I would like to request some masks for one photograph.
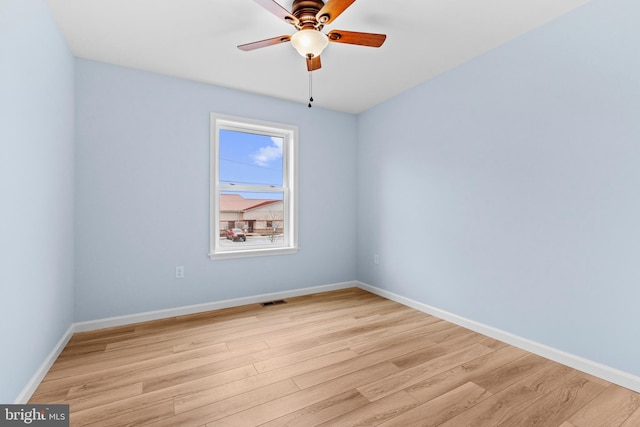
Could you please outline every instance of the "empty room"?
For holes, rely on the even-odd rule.
[[[504,1],[254,0],[0,0],[0,258],[3,273],[0,298],[0,425],[57,407],[69,425],[230,426],[382,425],[640,427],[640,64],[640,2],[629,0]]]

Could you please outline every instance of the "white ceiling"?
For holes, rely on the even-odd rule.
[[[237,45],[293,33],[295,28],[285,23],[251,0],[46,0],[74,55],[80,57],[285,99],[306,104],[308,95],[308,74],[305,61],[288,42],[249,52],[239,51]],[[324,30],[336,29],[387,34],[387,40],[380,49],[331,43],[322,54],[322,69],[313,72],[313,92],[316,106],[352,113],[359,113],[405,90],[429,79],[588,2],[589,0],[358,0]],[[280,5],[291,11],[292,0],[280,0]]]

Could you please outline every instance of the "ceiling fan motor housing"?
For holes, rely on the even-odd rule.
[[[316,16],[320,10],[324,7],[324,2],[321,0],[294,0],[292,8],[292,15],[296,17],[299,21],[299,29],[303,28],[308,29],[313,28],[319,30],[323,28],[323,23],[329,20],[329,15],[323,15],[318,19]]]

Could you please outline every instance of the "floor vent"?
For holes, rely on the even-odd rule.
[[[284,300],[277,300],[273,301],[270,301],[261,303],[260,305],[263,307],[267,307],[277,305],[284,304],[287,302]]]

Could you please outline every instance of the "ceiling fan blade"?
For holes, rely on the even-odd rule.
[[[286,22],[293,25],[297,25],[300,21],[288,11],[279,4],[273,0],[253,0],[267,10]]]
[[[375,47],[380,47],[386,39],[386,34],[380,34],[356,32],[339,30],[333,30],[327,34],[329,41],[333,42]]]
[[[319,12],[317,13],[316,18],[321,24],[326,25],[331,23],[356,0],[329,0]]]
[[[249,51],[269,46],[284,43],[289,42],[291,37],[288,35],[284,35],[282,36],[276,37],[260,41],[245,44],[237,46],[240,50]]]
[[[309,71],[313,71],[321,68],[321,61],[320,56],[316,56],[311,58],[307,57],[306,59],[308,72]]]

